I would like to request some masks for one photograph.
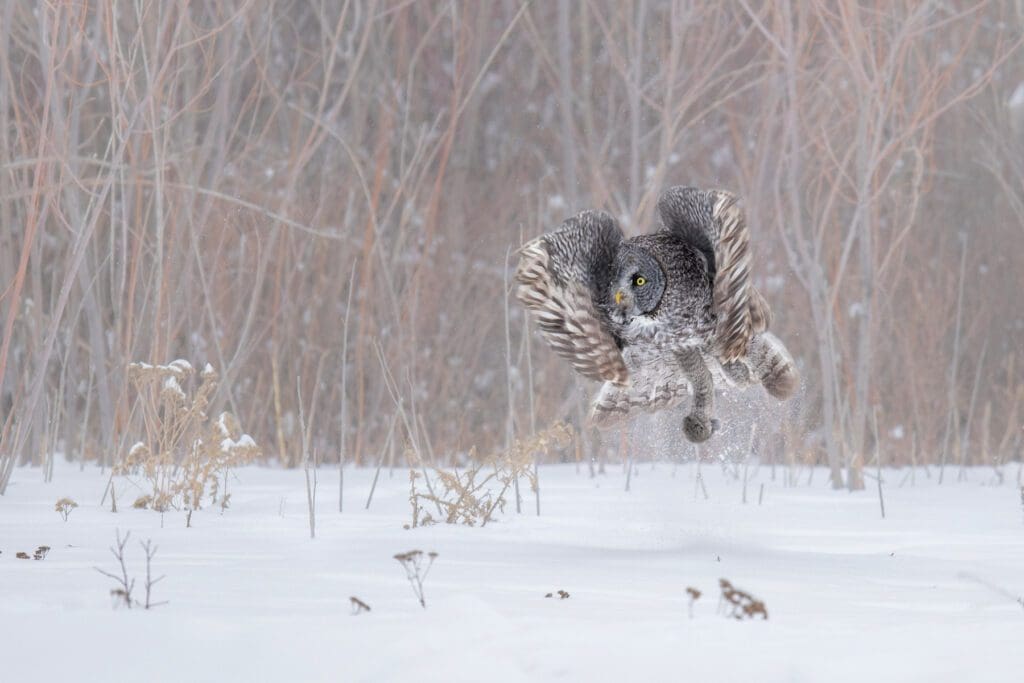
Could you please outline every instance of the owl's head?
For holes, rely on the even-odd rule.
[[[652,313],[661,301],[666,285],[666,276],[659,262],[647,250],[631,245],[625,245],[618,251],[615,261],[613,275],[610,285],[608,305],[614,316],[622,322],[627,322],[638,316]]]

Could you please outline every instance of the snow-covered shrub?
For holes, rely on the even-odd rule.
[[[150,508],[161,512],[171,509],[185,509],[190,523],[192,511],[201,508],[204,497],[227,508],[229,495],[221,492],[220,482],[230,468],[249,462],[261,454],[254,440],[242,431],[237,419],[231,413],[223,412],[214,420],[206,412],[218,381],[217,373],[208,363],[200,373],[198,386],[192,391],[185,390],[195,371],[186,360],[177,360],[167,365],[129,364],[127,378],[136,391],[136,410],[141,416],[144,437],[133,444],[115,471],[118,475],[141,475],[150,484],[151,492],[135,500],[135,507]]]

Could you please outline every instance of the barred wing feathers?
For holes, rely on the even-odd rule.
[[[558,231],[534,239],[522,247],[516,274],[518,300],[532,312],[545,339],[557,354],[568,360],[576,371],[590,379],[625,384],[628,380],[628,372],[616,341],[611,332],[599,301],[607,287],[614,259],[623,236],[614,218],[604,212],[586,211],[565,221]]]
[[[662,194],[658,202],[658,208],[665,226],[691,243],[704,253],[713,282],[713,305],[718,318],[715,335],[717,356],[723,362],[735,361],[745,356],[749,342],[755,333],[767,329],[771,316],[767,303],[750,283],[750,260],[749,235],[745,213],[737,197],[729,192],[719,190],[707,191],[684,187],[673,187]]]

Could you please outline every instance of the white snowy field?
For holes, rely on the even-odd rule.
[[[887,519],[881,520],[875,485],[855,494],[827,490],[821,471],[810,486],[787,488],[764,467],[748,483],[748,504],[742,504],[742,485],[711,465],[702,466],[708,497],[695,493],[694,466],[638,465],[628,493],[620,466],[593,480],[570,465],[541,467],[542,517],[535,516],[532,499],[483,528],[440,525],[410,530],[406,472],[382,473],[370,511],[364,510],[372,470],[346,471],[346,512],[337,513],[337,470],[321,469],[316,540],[309,539],[303,472],[251,467],[233,474],[231,510],[197,512],[186,530],[183,515],[125,509],[135,490],[121,482],[121,512],[99,506],[107,478],[97,470],[59,466],[50,484],[35,470],[17,470],[0,508],[0,680],[137,681],[503,681],[572,680],[927,681],[1020,681],[1024,675],[1024,608],[1012,598],[1024,593],[1024,525],[1020,493],[1015,485],[991,486],[991,472],[970,471],[966,482],[939,485],[918,472],[915,486],[897,487],[903,472],[888,472],[885,492]],[[117,569],[108,549],[117,530],[132,532],[127,561],[140,597],[145,565],[138,540],[150,538],[160,546],[152,569],[166,575],[153,596],[169,603],[153,610],[111,608],[110,581],[92,568]],[[721,577],[765,602],[769,621],[734,621],[716,612]],[[394,554],[413,549],[440,553],[425,585],[427,609],[420,608]],[[65,523],[54,510],[54,502],[65,495],[80,503]],[[373,612],[351,616],[349,601],[354,594],[370,605]],[[53,548],[42,561],[15,559],[41,545]],[[704,591],[689,619],[686,586]],[[543,597],[561,588],[572,596],[563,600]]]

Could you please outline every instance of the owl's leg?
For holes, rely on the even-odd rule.
[[[712,435],[715,425],[711,418],[714,390],[712,375],[698,349],[692,348],[676,354],[684,375],[690,383],[693,391],[693,400],[690,413],[684,418],[684,432],[688,440],[695,443],[700,443],[707,440]]]
[[[748,350],[746,361],[752,371],[771,396],[780,400],[788,399],[796,390],[799,385],[800,378],[793,359],[781,341],[769,332],[758,333],[751,341]]]

